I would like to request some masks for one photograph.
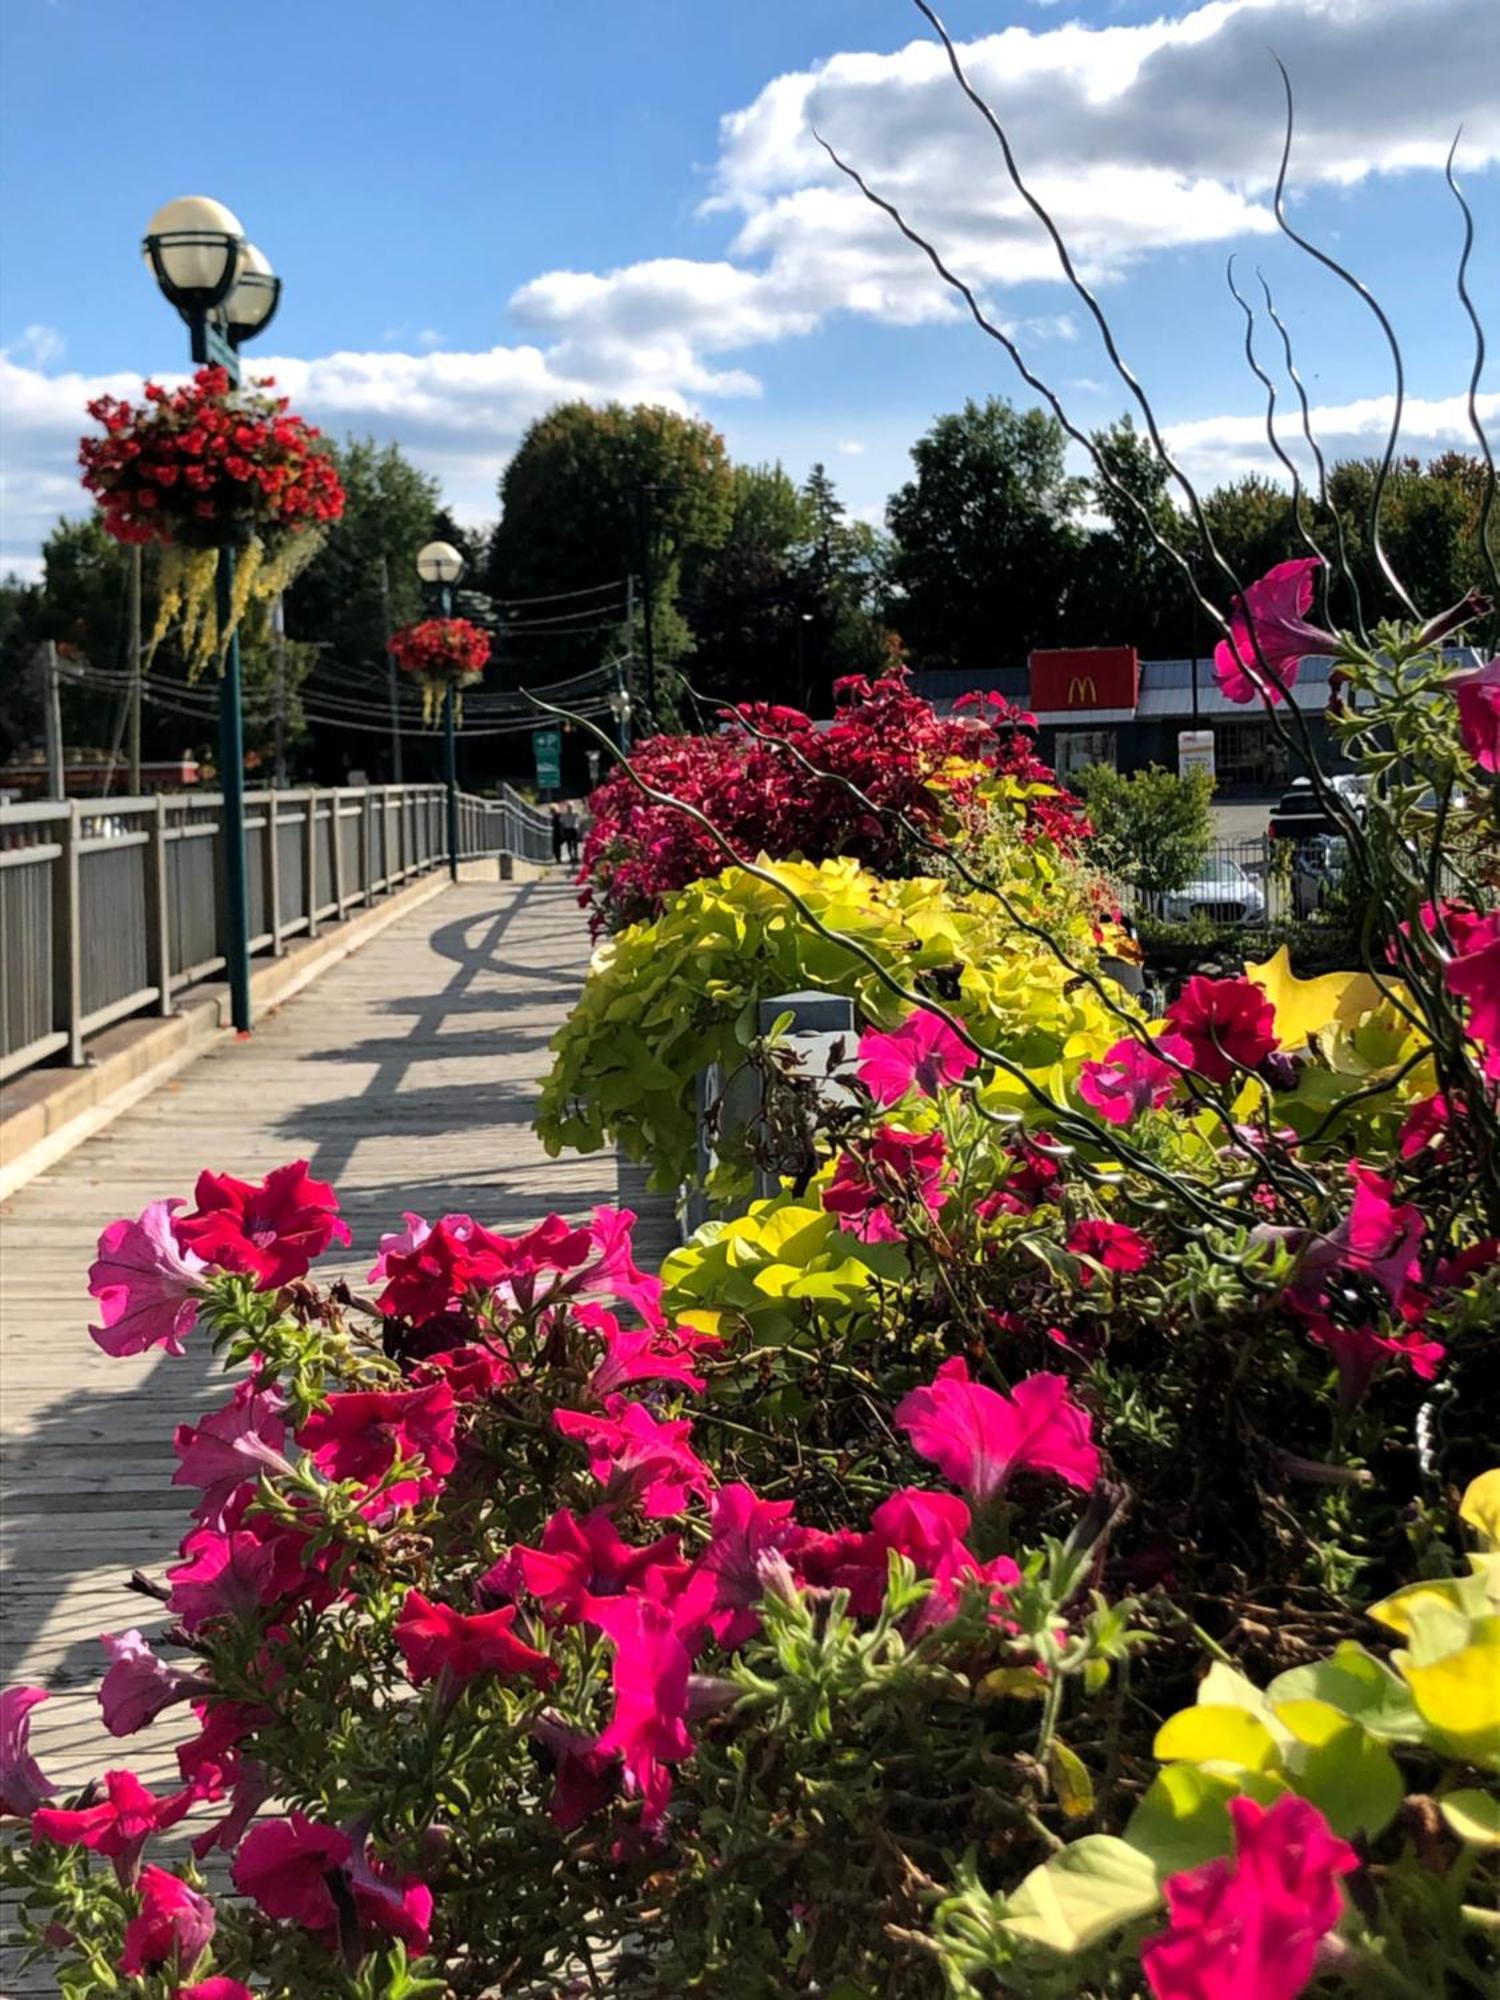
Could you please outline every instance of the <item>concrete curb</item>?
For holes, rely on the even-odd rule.
[[[82,1069],[35,1068],[5,1085],[0,1101],[0,1201],[9,1197],[206,1051],[231,1036],[227,987],[216,983],[187,989],[170,1017],[134,1017],[103,1031],[88,1043],[88,1060]],[[445,869],[429,874],[312,938],[292,940],[282,957],[262,961],[252,969],[252,1003],[256,1019],[273,1012],[321,974],[352,954],[397,920],[419,908],[451,886]]]

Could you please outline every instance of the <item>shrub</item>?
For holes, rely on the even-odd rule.
[[[1028,719],[1002,702],[974,700],[979,713],[967,719],[940,719],[929,703],[912,694],[903,668],[872,681],[856,675],[838,684],[842,704],[831,728],[819,731],[798,711],[751,702],[726,711],[719,735],[658,737],[636,751],[631,766],[643,782],[703,812],[739,859],[851,857],[882,876],[932,872],[922,838],[963,845],[995,814],[1019,817],[1025,836],[1069,857],[1088,830],[1080,806],[1035,756]],[[670,893],[723,869],[725,846],[679,811],[647,799],[625,771],[617,771],[594,793],[580,879],[595,933],[654,918]],[[847,785],[857,786],[877,811],[852,796]],[[915,834],[889,817],[904,814]]]

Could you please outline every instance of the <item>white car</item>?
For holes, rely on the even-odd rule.
[[[1188,921],[1201,914],[1216,922],[1256,924],[1265,920],[1266,908],[1263,887],[1239,862],[1228,856],[1217,856],[1204,862],[1194,880],[1164,898],[1164,914],[1169,921]]]

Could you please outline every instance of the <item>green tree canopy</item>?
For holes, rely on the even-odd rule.
[[[1211,805],[1213,778],[1198,768],[1181,777],[1157,765],[1125,775],[1106,765],[1096,765],[1082,772],[1075,782],[1086,802],[1094,833],[1089,856],[1107,876],[1136,886],[1153,898],[1187,887],[1210,850],[1214,832]]]
[[[1087,494],[1084,484],[1064,471],[1065,434],[1056,419],[1036,409],[1018,411],[1002,398],[991,398],[940,418],[911,450],[916,475],[891,498],[887,520],[897,544],[890,571],[897,595],[892,617],[918,664],[980,669],[1022,662],[1032,648],[1059,639],[1082,536],[1075,517]]]

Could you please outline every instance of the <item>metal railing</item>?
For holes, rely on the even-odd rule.
[[[175,994],[225,966],[225,894],[220,794],[196,792],[102,801],[80,799],[0,807],[0,1080],[62,1051],[79,1066],[86,1038],[130,1014],[171,1014]],[[250,791],[245,795],[251,953],[279,956],[290,938],[314,934],[410,879],[448,864],[443,786],[380,786],[360,788]],[[507,787],[494,799],[459,794],[459,858],[499,855],[539,862],[553,858],[549,821]]]

